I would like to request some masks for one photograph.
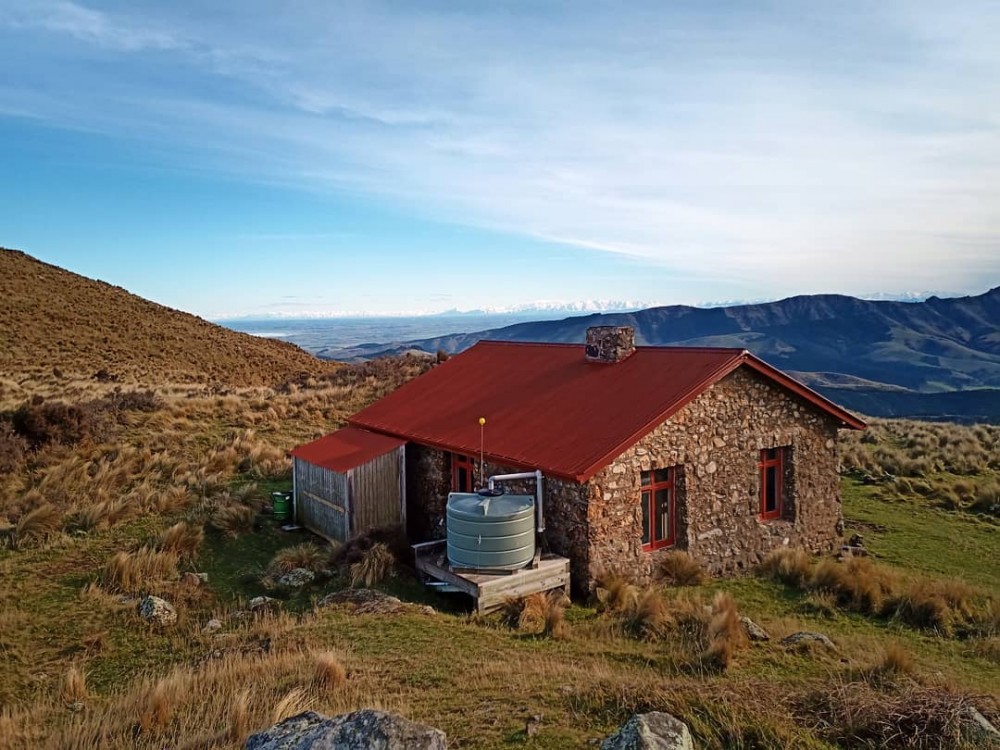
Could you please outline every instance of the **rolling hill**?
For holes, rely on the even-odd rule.
[[[683,306],[658,307],[629,313],[602,314],[514,325],[498,329],[401,343],[394,346],[368,345],[326,354],[343,358],[380,356],[407,350],[458,352],[483,339],[529,341],[582,342],[588,325],[628,325],[635,328],[639,344],[744,347],[847,406],[875,416],[907,416],[991,420],[1000,419],[1000,287],[978,296],[947,299],[932,297],[922,302],[868,301],[841,295],[798,296],[770,303],[706,309]]]
[[[19,251],[0,248],[0,375],[11,380],[42,376],[70,379],[93,379],[150,386],[165,383],[209,383],[233,387],[273,385],[301,375],[328,372],[337,365],[319,360],[291,344],[235,332],[191,315],[149,301],[104,282],[93,280],[39,261]]]

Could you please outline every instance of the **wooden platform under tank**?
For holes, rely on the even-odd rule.
[[[474,571],[452,568],[447,559],[445,539],[413,545],[415,564],[418,571],[436,580],[447,583],[472,597],[479,613],[486,613],[497,609],[509,598],[519,598],[535,593],[561,588],[569,595],[570,579],[569,559],[551,554],[542,554],[527,567],[513,571]]]

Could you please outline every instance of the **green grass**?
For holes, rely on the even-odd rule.
[[[865,546],[880,560],[905,569],[936,576],[958,577],[979,585],[996,589],[1000,586],[1000,526],[989,520],[963,512],[949,511],[934,507],[921,497],[911,496],[900,500],[883,498],[878,485],[866,485],[852,479],[842,481],[843,510],[848,534],[855,530],[864,537]]]

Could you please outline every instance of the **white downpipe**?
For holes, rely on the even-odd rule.
[[[536,483],[536,520],[537,532],[541,533],[545,531],[545,526],[543,506],[543,476],[541,470],[537,470],[533,472],[526,472],[507,474],[495,475],[488,477],[488,489],[493,490],[495,481],[502,481],[524,479],[535,479]]]

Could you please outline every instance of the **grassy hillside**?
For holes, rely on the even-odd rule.
[[[329,372],[334,365],[320,361],[291,344],[234,332],[185,313],[152,303],[121,289],[35,260],[22,252],[0,248],[0,408],[43,390],[65,397],[68,385],[83,382],[142,384],[147,387],[171,383],[241,387],[274,385],[296,377]]]
[[[254,730],[306,708],[333,713],[373,704],[443,728],[455,748],[575,748],[604,736],[635,710],[666,709],[688,721],[702,748],[974,747],[955,733],[967,705],[997,719],[997,671],[1000,667],[998,429],[881,421],[863,435],[848,435],[844,447],[844,499],[849,533],[862,533],[876,564],[794,560],[788,572],[678,586],[663,582],[648,590],[608,577],[602,601],[534,601],[488,619],[469,616],[463,601],[430,594],[413,578],[403,557],[376,587],[417,605],[380,613],[352,603],[319,605],[324,595],[349,589],[353,578],[390,569],[374,539],[346,551],[278,528],[261,510],[271,489],[288,487],[287,448],[341,422],[346,416],[431,365],[419,358],[352,365],[296,385],[219,393],[160,391],[155,398],[123,397],[103,410],[98,431],[64,429],[65,411],[39,412],[31,422],[42,437],[0,472],[0,747],[235,748]],[[178,607],[178,624],[161,628],[143,623],[135,608],[144,593],[160,594]],[[804,629],[826,633],[836,648],[780,646],[779,637]],[[274,587],[279,574],[297,565],[314,570],[318,578],[299,592]],[[771,633],[771,641],[751,644],[742,637],[736,614],[747,614]],[[278,599],[273,611],[249,613],[248,599],[265,593]],[[208,573],[207,584],[181,576],[184,572]]]

